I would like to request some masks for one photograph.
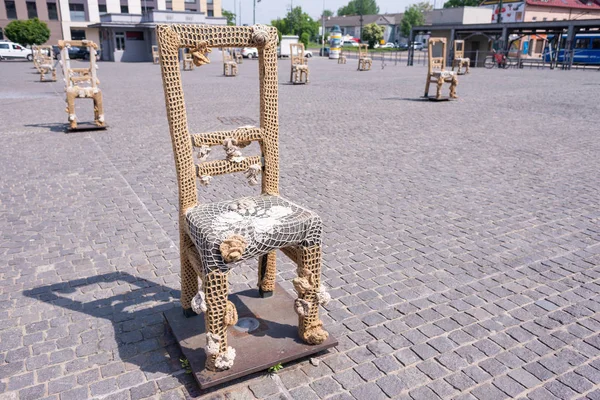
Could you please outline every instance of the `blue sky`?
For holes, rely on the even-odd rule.
[[[283,17],[289,9],[291,0],[261,0],[256,6],[256,23],[270,23],[270,21],[279,17]],[[227,10],[232,11],[234,8],[234,1],[236,1],[238,9],[241,3],[242,10],[241,14],[242,20],[242,24],[252,24],[253,4],[253,0],[222,0],[222,7]],[[377,0],[381,13],[390,13],[403,12],[407,5],[419,2],[416,0]],[[315,18],[320,16],[323,8],[323,0],[293,0],[294,7],[299,6],[312,17]],[[325,8],[331,10],[335,13],[338,8],[348,3],[348,0],[325,0]],[[437,0],[441,6],[443,0]]]

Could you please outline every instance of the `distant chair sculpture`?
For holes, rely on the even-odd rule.
[[[99,87],[100,82],[97,77],[96,51],[98,47],[95,43],[89,40],[83,40],[67,41],[59,40],[58,46],[61,51],[61,63],[66,86],[66,97],[68,118],[71,129],[77,129],[77,118],[75,112],[75,99],[92,98],[94,107],[94,122],[97,127],[105,127],[105,118],[103,110],[103,106],[102,93]],[[69,56],[68,50],[71,46],[78,47],[87,47],[89,52],[89,66],[84,68],[72,68]]]
[[[346,64],[347,60],[347,58],[345,54],[343,53],[343,49],[340,53],[338,60],[338,64]]]
[[[243,64],[243,56],[241,52],[241,49],[237,48],[235,48],[234,50],[233,48],[233,53],[234,59],[238,65],[241,64]]]
[[[464,40],[454,40],[454,56],[452,64],[452,72],[456,66],[458,67],[457,72],[458,75],[462,75],[461,69],[464,65],[465,69],[464,74],[468,74],[470,71],[470,58],[464,57],[465,50],[464,49],[465,44]]]
[[[53,56],[53,50],[52,46],[48,45],[44,45],[40,46],[32,46],[33,58],[34,65],[40,74],[40,82],[49,81],[56,81],[56,70],[54,61]],[[51,74],[51,79],[49,80],[45,79],[47,74]]]
[[[159,58],[158,47],[157,45],[153,45],[152,48],[152,55],[153,63],[155,64],[159,64],[160,59]]]
[[[184,49],[183,54],[183,70],[186,71],[190,71],[194,69],[194,64],[192,55],[189,49]]]
[[[435,83],[437,87],[435,100],[442,100],[441,92],[443,83],[450,83],[450,98],[457,98],[456,91],[456,87],[458,83],[458,79],[455,72],[446,70],[446,38],[437,38],[431,37],[428,42],[428,70],[424,97],[429,98],[429,88],[431,83]],[[434,57],[434,46],[439,43],[441,47],[441,55],[438,51],[439,56]]]
[[[244,26],[180,25],[157,25],[157,34],[161,57],[161,66],[167,113],[179,186],[179,210],[181,277],[181,304],[187,316],[203,312],[206,323],[206,368],[215,371],[227,369],[233,365],[235,350],[228,346],[227,329],[237,322],[237,312],[233,303],[228,300],[228,274],[237,261],[258,258],[258,288],[262,297],[268,297],[274,291],[276,272],[276,250],[280,249],[297,264],[298,277],[292,281],[298,296],[294,307],[299,319],[299,336],[306,343],[319,344],[329,338],[319,318],[318,307],[329,299],[321,283],[321,246],[322,222],[318,215],[279,196],[277,33],[276,28],[262,25]],[[208,62],[205,55],[213,47],[256,47],[258,51],[260,96],[260,127],[241,127],[233,130],[190,135],[180,72],[177,66],[178,50],[183,47],[191,48],[195,64],[199,66]],[[262,195],[212,203],[198,204],[197,177],[201,185],[209,185],[212,176],[244,171],[250,185],[256,185],[262,180]],[[253,141],[259,141],[262,155],[258,156],[243,156],[240,149],[249,145]],[[225,158],[212,161],[206,161],[212,146],[222,146]],[[197,152],[198,165],[193,159],[194,147]]]
[[[304,84],[309,83],[309,69],[305,55],[304,43],[290,43],[290,58],[291,62],[290,81],[295,84]]]
[[[371,69],[372,64],[372,60],[369,56],[368,51],[368,45],[366,44],[359,44],[358,53],[358,70],[361,71],[367,71]]]
[[[237,76],[238,69],[237,67],[237,63],[234,59],[234,53],[232,48],[223,48],[221,49],[223,61],[223,75],[229,77],[233,77]]]

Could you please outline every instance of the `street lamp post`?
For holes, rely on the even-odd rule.
[[[322,46],[321,55],[324,56],[325,54],[324,50],[325,38],[324,40],[325,34],[325,18],[324,14],[325,8],[325,0],[323,0],[322,22]]]
[[[253,25],[257,24],[256,23],[256,3],[262,1],[260,0],[253,0]]]

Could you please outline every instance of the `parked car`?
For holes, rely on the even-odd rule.
[[[414,42],[412,45],[412,47],[414,50],[418,50],[422,51],[424,50],[424,46],[423,43],[418,42]]]
[[[390,42],[389,42],[387,43],[386,43],[382,45],[380,45],[380,48],[394,48],[396,47],[394,43]]]
[[[29,61],[33,61],[33,54],[32,50],[25,47],[19,44],[8,41],[0,41],[0,60],[7,59],[17,59],[19,58],[26,59]]]
[[[347,41],[343,41],[342,46],[347,46],[358,47],[359,45],[359,43],[355,41],[351,40],[345,40]]]
[[[305,49],[304,53],[304,57],[307,58],[311,58],[313,55],[312,51]]]
[[[250,58],[248,59],[257,58],[258,56],[258,52],[257,48],[251,48],[247,47],[242,49],[241,53],[244,58]]]
[[[69,47],[68,50],[69,58],[73,60],[78,59],[85,60],[89,60],[89,49],[86,47]],[[100,49],[96,49],[96,61],[100,60]]]
[[[409,46],[408,43],[402,43],[404,44],[399,44],[398,47],[400,50],[408,50]]]

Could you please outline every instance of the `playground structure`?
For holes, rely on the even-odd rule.
[[[465,44],[464,40],[454,40],[454,57],[452,63],[452,70],[453,72],[455,67],[458,67],[457,72],[458,75],[467,74],[470,72],[470,58],[464,57],[464,50]],[[461,73],[461,67],[465,67],[464,73]]]
[[[450,83],[450,98],[457,99],[456,91],[456,87],[458,83],[458,79],[455,72],[446,70],[446,38],[435,38],[431,37],[428,42],[428,69],[424,97],[434,100],[447,100],[447,98],[443,98],[441,94],[442,87],[444,83]],[[435,83],[437,88],[435,97],[429,97],[429,89],[431,83]],[[436,56],[434,58],[434,50],[437,50]],[[441,49],[434,47],[438,44]]]
[[[358,53],[358,70],[361,71],[368,71],[371,69],[372,65],[372,60],[369,56],[368,51],[368,45],[366,44],[359,44]]]
[[[290,43],[290,58],[291,62],[290,81],[295,84],[304,84],[309,83],[309,70],[306,57],[305,59],[305,51],[303,43]]]
[[[94,110],[94,125],[81,128],[79,130],[92,129],[102,129],[106,127],[103,106],[102,93],[99,87],[100,82],[97,77],[97,71],[96,56],[97,44],[89,40],[81,40],[67,41],[59,40],[58,45],[61,52],[61,63],[64,75],[68,118],[70,126],[70,130],[78,130],[78,123],[75,111],[75,100],[89,98],[93,100]],[[87,47],[89,52],[89,66],[85,68],[72,68],[69,56],[68,50],[71,46],[78,47]]]

